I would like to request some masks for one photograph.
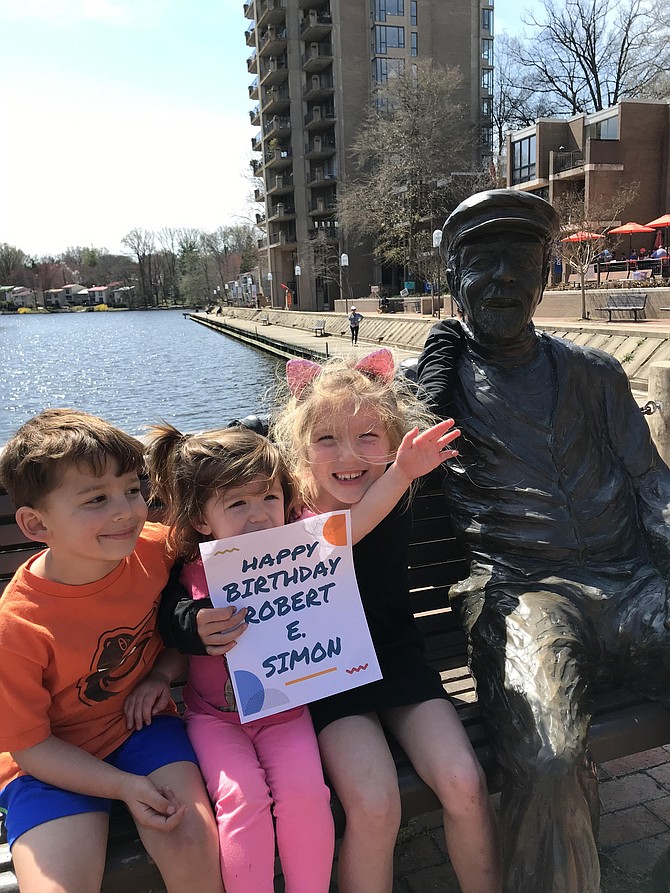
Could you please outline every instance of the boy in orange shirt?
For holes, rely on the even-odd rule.
[[[143,444],[99,418],[72,409],[46,410],[22,426],[0,455],[0,479],[17,507],[16,521],[27,538],[48,545],[19,569],[0,600],[0,800],[21,893],[60,892],[97,893],[102,883],[111,800],[124,800],[135,821],[143,844],[157,865],[170,893],[194,888],[199,893],[223,893],[215,822],[192,748],[171,701],[141,732],[128,730],[123,708],[126,696],[151,673],[161,674],[154,665],[163,648],[155,625],[158,602],[173,560],[166,546],[167,527],[146,523],[147,511],[137,475],[143,466]]]

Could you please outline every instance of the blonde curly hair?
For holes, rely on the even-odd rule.
[[[305,504],[314,509],[315,483],[310,467],[308,449],[314,428],[327,417],[350,417],[361,412],[369,412],[378,416],[390,441],[390,454],[384,458],[385,465],[393,462],[397,450],[405,434],[414,427],[424,430],[439,421],[418,397],[412,383],[398,372],[390,381],[356,367],[356,358],[335,358],[325,361],[320,371],[304,388],[297,397],[291,393],[286,382],[279,384],[275,401],[276,409],[270,423],[270,435],[279,448],[286,464],[292,470],[301,497]]]

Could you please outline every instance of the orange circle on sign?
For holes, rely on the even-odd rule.
[[[344,514],[336,514],[327,519],[323,527],[323,537],[329,543],[336,546],[344,546],[347,544],[346,517]]]

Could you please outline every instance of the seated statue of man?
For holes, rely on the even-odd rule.
[[[450,288],[462,314],[462,322],[446,321],[432,328],[418,365],[419,382],[437,413],[454,417],[462,432],[459,459],[451,463],[444,487],[457,531],[469,552],[470,577],[453,587],[451,595],[469,637],[471,661],[480,703],[505,777],[501,806],[505,893],[598,893],[600,876],[596,842],[599,808],[595,770],[587,750],[590,691],[601,679],[616,680],[664,702],[670,700],[670,632],[666,629],[670,559],[670,471],[660,459],[619,362],[607,354],[536,331],[531,321],[547,280],[559,220],[551,205],[535,195],[509,190],[492,190],[472,196],[456,208],[444,225],[442,246]]]

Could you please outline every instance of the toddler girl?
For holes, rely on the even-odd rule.
[[[201,656],[191,656],[184,696],[187,728],[216,814],[220,844],[222,875],[227,893],[271,893],[274,889],[275,831],[287,893],[325,893],[329,889],[334,843],[332,813],[309,711],[301,707],[241,725],[224,655],[246,627],[243,610],[231,616],[231,608],[198,612],[195,620],[202,645]],[[282,526],[295,501],[293,483],[276,448],[264,437],[242,426],[195,435],[183,435],[168,424],[151,429],[149,463],[154,493],[166,506],[173,544],[185,563],[180,580],[195,600],[202,600],[209,595],[198,547],[199,542]],[[182,669],[175,651],[167,651],[148,680],[125,702],[129,723],[140,727],[169,693],[169,685]]]
[[[356,576],[384,679],[310,704],[325,770],[345,809],[346,828],[338,860],[338,888],[341,893],[391,893],[393,882],[393,852],[400,821],[400,801],[395,766],[384,731],[392,732],[422,777],[441,799],[447,847],[463,893],[499,893],[501,886],[495,824],[484,777],[458,716],[443,690],[439,674],[427,663],[410,605],[407,573],[410,514],[400,489],[391,512],[354,547]],[[336,360],[321,367],[300,359],[287,363],[288,398],[273,424],[273,434],[300,484],[302,499],[311,512],[322,513],[349,507],[354,515],[403,461],[404,433],[422,419],[422,406],[407,384],[395,377],[393,359],[388,350],[380,350],[358,362]]]

